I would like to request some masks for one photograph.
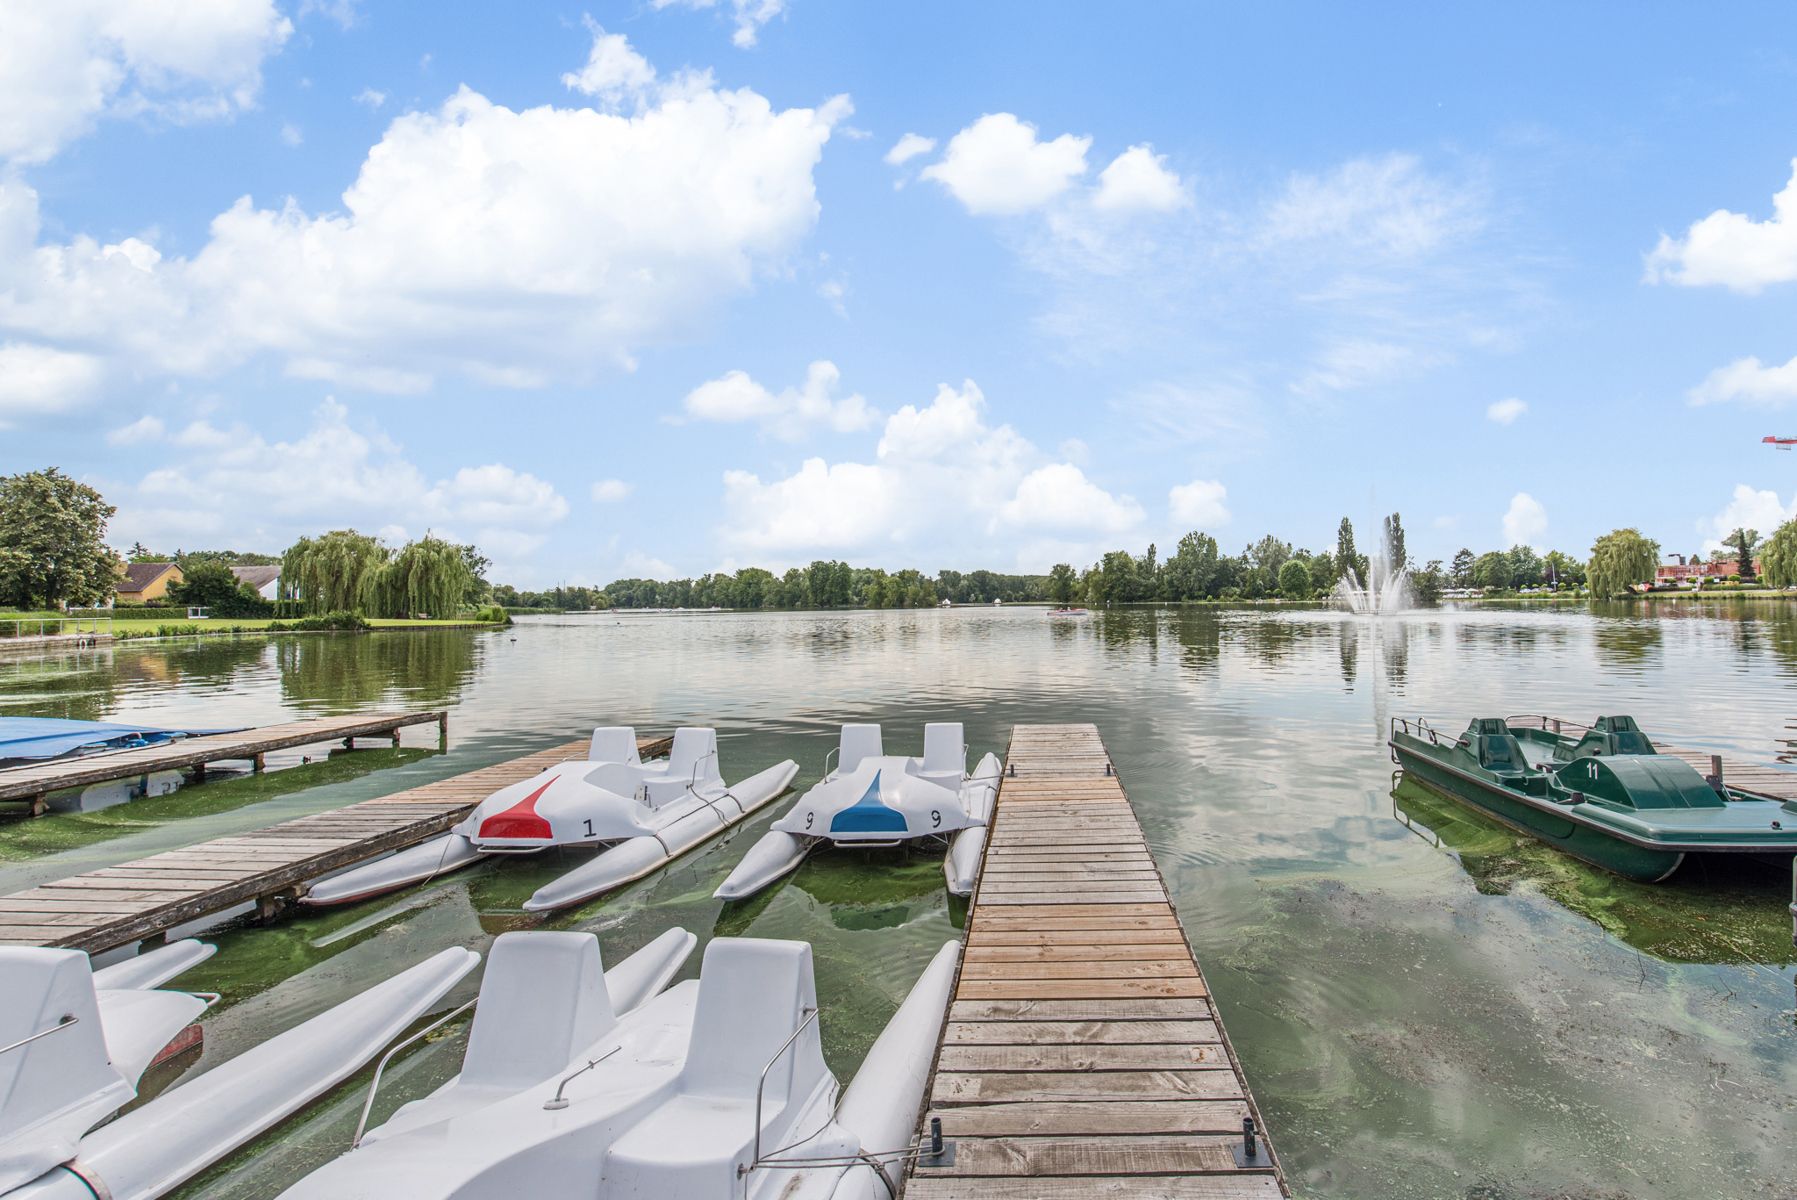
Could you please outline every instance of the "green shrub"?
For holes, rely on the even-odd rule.
[[[494,604],[484,606],[475,611],[474,617],[476,621],[504,626],[509,626],[512,622],[510,612],[503,606]]]
[[[289,622],[273,621],[266,627],[269,632],[362,632],[370,628],[369,623],[359,612],[347,611],[337,611],[327,614],[308,617]]]

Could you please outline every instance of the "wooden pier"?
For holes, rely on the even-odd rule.
[[[226,761],[249,761],[260,771],[266,753],[339,740],[349,745],[355,738],[385,737],[398,746],[401,728],[436,723],[440,740],[447,736],[446,711],[368,713],[310,719],[242,731],[182,738],[161,745],[67,757],[0,769],[0,802],[24,802],[33,816],[43,813],[51,792],[176,770],[190,770],[202,775],[209,764]]]
[[[445,831],[494,790],[528,778],[554,764],[587,755],[588,742],[584,739],[376,799],[82,874],[0,897],[0,943],[78,948],[93,953],[160,935],[173,928],[252,902],[271,916],[302,884],[392,850],[402,849]],[[668,753],[669,737],[638,737],[639,751],[645,758]]]
[[[952,1162],[924,1157],[914,1167],[904,1194],[912,1200],[1162,1200],[1269,1200],[1288,1194],[1259,1115],[1126,794],[1093,725],[1016,726],[982,871],[969,913],[966,947],[927,1095],[921,1134],[928,1148],[933,1117],[952,1150]],[[1245,1120],[1253,1120],[1255,1156],[1246,1155]]]

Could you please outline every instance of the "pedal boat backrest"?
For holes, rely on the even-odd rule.
[[[514,931],[499,935],[489,953],[458,1085],[515,1090],[526,1088],[561,1073],[616,1023],[605,980],[598,939],[589,932]]]
[[[924,731],[924,749],[921,772],[927,778],[957,787],[965,772],[966,756],[963,724],[958,722],[926,723]]]
[[[636,735],[633,727],[594,727],[590,743],[588,757],[589,761],[624,763],[634,765],[641,764]]]
[[[1605,716],[1597,719],[1588,731],[1572,749],[1571,758],[1624,755],[1651,755],[1656,753],[1649,738],[1641,731],[1633,718],[1628,716]]]
[[[851,772],[865,759],[883,757],[881,726],[877,724],[846,724],[841,726],[837,770],[844,774]]]
[[[699,781],[722,781],[718,763],[716,730],[712,728],[682,727],[674,732],[666,774],[667,779],[684,785],[695,778]]]
[[[1529,770],[1529,764],[1517,739],[1511,734],[1505,721],[1500,718],[1478,718],[1469,723],[1466,737],[1477,756],[1481,766],[1496,773],[1521,773]]]
[[[790,1100],[806,1097],[829,1073],[823,1058],[815,1014],[817,1007],[811,947],[808,943],[745,938],[716,938],[706,947],[688,1053],[677,1090],[683,1094],[753,1103],[758,1087],[762,1093],[764,1122],[772,1120]]]
[[[28,947],[0,948],[0,1045],[9,1048],[0,1053],[0,1194],[8,1193],[75,1156],[82,1135],[134,1097],[135,1089],[110,1062],[88,956],[81,951]]]

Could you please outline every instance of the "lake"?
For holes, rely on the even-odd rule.
[[[599,724],[716,725],[728,780],[792,757],[814,783],[841,721],[882,722],[888,750],[917,753],[926,720],[962,720],[972,754],[1003,750],[1013,722],[1096,722],[1135,805],[1295,1189],[1303,1197],[1660,1198],[1797,1196],[1797,1051],[1786,871],[1743,867],[1645,889],[1583,868],[1395,778],[1384,741],[1389,717],[1425,715],[1454,730],[1474,715],[1631,713],[1654,736],[1763,763],[1792,756],[1797,614],[1781,603],[1678,603],[1600,611],[1544,605],[1419,612],[1382,621],[1282,608],[1141,609],[1052,622],[1038,609],[522,618],[513,630],[175,641],[0,661],[0,712],[219,727],[379,706],[451,709],[449,753],[379,750],[135,800],[97,792],[78,810],[0,826],[0,892],[385,793],[563,742]],[[734,833],[617,895],[558,916],[547,927],[596,931],[611,962],[676,923],[699,934],[800,938],[814,943],[826,1052],[845,1078],[933,951],[956,934],[963,908],[946,897],[939,858],[824,854],[760,898],[727,907],[709,895],[785,802]],[[488,863],[415,891],[270,926],[218,931],[219,955],[178,982],[225,995],[207,1021],[204,1068],[453,943],[478,948],[524,920],[521,900],[578,859]],[[187,1187],[185,1197],[265,1197],[348,1146],[367,1074]],[[465,1021],[398,1061],[376,1115],[446,1079],[458,1067]]]

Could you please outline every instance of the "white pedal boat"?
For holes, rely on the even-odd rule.
[[[846,724],[841,728],[837,763],[751,849],[714,895],[729,900],[747,898],[797,868],[811,850],[825,843],[848,847],[889,846],[932,838],[949,843],[944,868],[950,893],[969,896],[976,880],[1001,771],[996,755],[985,755],[970,776],[965,769],[966,751],[961,723],[927,723],[922,758],[885,756],[878,724]]]
[[[587,759],[562,763],[492,794],[446,835],[313,883],[301,902],[308,905],[330,905],[353,902],[433,878],[491,855],[532,853],[559,845],[604,847],[597,856],[538,890],[523,904],[527,911],[550,911],[576,904],[645,876],[737,824],[784,793],[798,769],[790,759],[729,787],[720,772],[715,729],[683,728],[676,730],[668,759],[645,764],[639,758],[634,728],[604,727],[594,729]]]
[[[580,1196],[593,1200],[872,1200],[896,1195],[953,981],[960,944],[951,941],[936,955],[868,1054],[855,1079],[842,1094],[822,1057],[810,946],[795,942],[716,937],[707,947],[699,980],[679,983],[631,1013],[616,1016],[607,1002],[597,944],[590,935],[528,931],[503,934],[493,946],[460,1076],[432,1095],[403,1107],[355,1148],[283,1192],[284,1200],[518,1200],[522,1197]]]
[[[200,997],[151,989],[212,950],[197,943],[181,943],[97,972],[81,951],[0,946],[0,1128],[0,1196],[8,1200],[145,1200],[162,1195],[350,1076],[439,1001],[480,959],[472,950],[448,949],[95,1129],[136,1096],[136,1078],[156,1050],[144,1051],[178,1017],[183,1025],[207,1005]],[[107,981],[139,983],[127,988],[95,987]],[[119,995],[143,998],[119,1006]]]

